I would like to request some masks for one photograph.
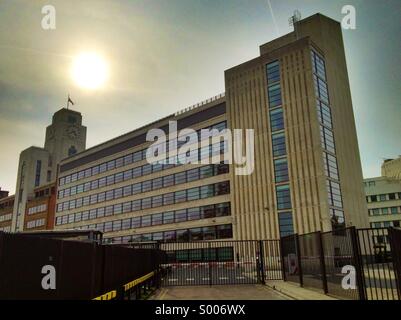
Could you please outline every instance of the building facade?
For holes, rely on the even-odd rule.
[[[0,231],[5,232],[11,232],[12,216],[13,212],[14,200],[14,196],[8,196],[8,192],[3,191],[3,195],[0,199]],[[7,196],[5,196],[6,194],[7,192]]]
[[[56,199],[56,187],[55,182],[41,187],[35,188],[33,198],[28,200],[26,207],[25,215],[24,220],[24,231],[51,230],[54,228],[55,213]]]
[[[366,199],[369,212],[369,220],[371,228],[377,228],[400,227],[401,221],[401,178],[400,180],[401,175],[400,158],[393,160],[386,160],[382,165],[382,176],[378,177],[365,179],[364,183],[366,195]]]
[[[361,166],[340,23],[318,14],[295,23],[293,32],[261,46],[259,57],[225,71],[226,94],[175,114],[89,149],[62,161],[59,168],[57,185],[58,189],[55,229],[97,229],[105,232],[104,237],[117,243],[133,241],[188,241],[220,239],[274,239],[288,234],[330,230],[346,226],[367,227],[368,223]],[[189,154],[194,160],[213,159],[212,164],[178,164],[180,158],[189,156],[175,144],[176,138],[168,136],[168,162],[149,164],[145,155],[152,142],[146,141],[148,130],[157,128],[172,134],[174,130],[169,130],[171,121],[177,121],[177,131],[188,127],[197,130],[197,140],[202,140],[201,129],[231,129],[254,129],[254,143],[250,148],[254,151],[253,172],[248,175],[236,174],[237,164],[227,164],[227,155],[235,154],[229,140],[216,141],[208,138],[207,145],[198,144],[196,154]]]
[[[63,108],[53,115],[52,124],[47,127],[44,148],[38,147],[31,147],[21,152],[19,162],[17,177],[15,199],[12,224],[12,231],[16,232],[24,230],[25,223],[24,220],[27,202],[34,197],[34,189],[56,181],[57,167],[61,160],[78,152],[85,150],[86,144],[86,127],[82,126],[82,118],[81,113]]]

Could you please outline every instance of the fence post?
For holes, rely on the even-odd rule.
[[[209,240],[208,245],[208,261],[209,273],[208,271],[209,277],[209,286],[212,286],[212,279],[211,262],[211,258],[212,254],[211,249],[211,243]],[[216,261],[217,259],[217,251],[216,253]]]
[[[323,289],[324,293],[327,294],[328,292],[327,277],[325,264],[323,243],[322,234],[319,230],[317,233],[318,237],[318,243],[320,259],[320,263],[322,275]]]
[[[279,243],[280,249],[281,264],[282,274],[283,281],[287,281],[286,277],[285,268],[285,263],[283,245],[283,237],[280,237]]]
[[[300,286],[303,287],[303,276],[301,260],[301,253],[300,248],[299,235],[297,234],[294,235],[295,243],[295,248],[297,257],[298,269],[299,276]]]
[[[263,240],[259,240],[259,244],[260,260],[261,283],[264,285],[265,283],[265,270],[264,257],[264,253]]]
[[[391,227],[388,231],[390,246],[391,250],[392,260],[394,271],[398,296],[398,300],[401,300],[401,255],[399,249],[398,249],[401,245],[401,230]]]
[[[356,279],[358,288],[359,298],[361,300],[366,300],[366,295],[364,279],[363,266],[360,248],[358,233],[357,229],[353,226],[349,228],[352,248],[353,255],[356,272]]]

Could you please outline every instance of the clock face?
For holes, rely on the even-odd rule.
[[[74,139],[78,138],[79,136],[79,130],[78,128],[74,126],[70,126],[67,130],[67,134],[69,138]]]

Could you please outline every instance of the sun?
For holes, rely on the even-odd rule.
[[[74,59],[71,72],[72,73],[72,77],[78,86],[88,89],[97,89],[102,87],[106,81],[108,77],[108,66],[104,58],[97,54],[90,52],[85,53],[81,53]]]

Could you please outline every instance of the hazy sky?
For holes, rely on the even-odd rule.
[[[83,113],[84,125],[88,126],[87,147],[93,146],[224,91],[224,70],[258,56],[259,45],[292,31],[287,20],[297,8],[304,17],[320,12],[339,21],[342,17],[341,9],[344,4],[355,5],[357,17],[357,29],[343,31],[364,177],[379,176],[382,159],[401,155],[401,58],[401,6],[399,0],[345,0],[270,0],[277,25],[276,29],[267,0],[46,0],[0,0],[0,188],[14,192],[19,153],[30,145],[43,146],[46,126],[51,122],[52,114],[65,105],[68,92],[76,103],[74,109]],[[110,66],[110,78],[105,88],[93,92],[76,87],[69,74],[73,57],[84,51],[95,51],[105,56]],[[41,28],[41,7],[51,3],[56,9],[56,30],[46,31]]]

